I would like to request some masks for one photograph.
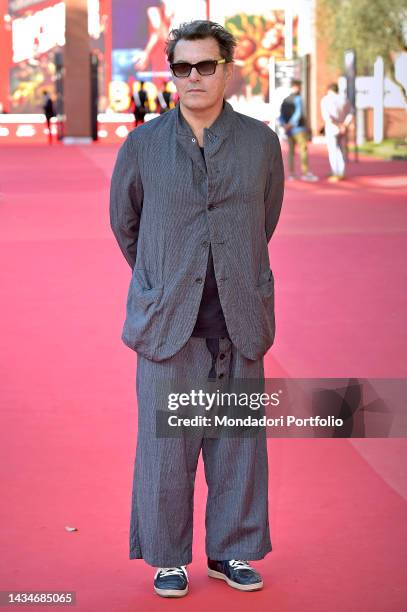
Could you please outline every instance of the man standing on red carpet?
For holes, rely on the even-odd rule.
[[[156,433],[156,414],[167,406],[157,389],[161,380],[264,379],[264,355],[274,340],[274,282],[269,263],[268,244],[278,222],[283,198],[284,175],[280,145],[276,134],[262,122],[234,111],[224,99],[225,88],[232,75],[235,40],[222,26],[209,21],[195,21],[171,31],[166,52],[181,103],[176,108],[132,131],[119,151],[112,179],[110,212],[112,229],[132,272],[127,303],[127,314],[122,336],[124,343],[137,352],[138,440],[134,474],[130,530],[130,559],[143,559],[155,568],[154,591],[164,597],[181,597],[189,592],[186,565],[192,562],[193,493],[197,461],[202,448],[208,491],[206,510],[206,550],[209,576],[221,579],[235,589],[247,591],[262,589],[262,578],[247,561],[262,559],[271,549],[268,516],[268,466],[265,430],[251,437],[159,437]]]

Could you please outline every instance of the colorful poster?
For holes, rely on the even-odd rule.
[[[14,65],[10,70],[10,112],[15,113],[41,113],[43,102],[43,91],[46,90],[53,95],[54,89],[55,66],[52,52],[41,55],[38,60],[32,61],[27,60]]]
[[[237,41],[237,46],[235,54],[236,76],[228,95],[242,95],[246,97],[260,96],[264,101],[268,101],[269,84],[270,58],[276,62],[285,60],[286,42],[285,38],[286,26],[286,15],[284,10],[274,10],[264,15],[240,13],[225,18],[224,26],[234,35]],[[295,33],[298,19],[295,17],[291,26],[293,33]],[[296,39],[294,35],[292,49],[295,57],[296,51]]]
[[[152,80],[157,83],[170,75],[165,53],[165,44],[171,29],[178,26],[183,22],[206,18],[206,0],[163,0],[159,1],[149,0],[141,0],[136,3],[132,0],[118,0],[113,3],[112,11],[113,33],[113,80],[131,81],[135,80]]]
[[[9,6],[15,10],[27,8],[27,12],[19,12],[12,20],[12,64],[9,71],[9,80],[10,112],[21,113],[35,113],[42,112],[43,91],[46,90],[51,96],[58,108],[62,108],[62,99],[56,83],[57,76],[55,63],[56,53],[63,57],[66,29],[66,8],[64,2],[49,2],[47,7],[43,0],[37,10],[31,10],[31,6],[36,7],[38,3],[32,0],[16,0]],[[107,98],[105,94],[107,89],[105,73],[106,68],[105,57],[105,35],[106,21],[101,11],[102,4],[97,0],[88,0],[88,25],[90,49],[98,59],[98,75],[99,109],[104,110],[107,106]]]

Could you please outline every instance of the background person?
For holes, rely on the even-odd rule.
[[[49,143],[52,144],[51,122],[51,118],[55,117],[55,112],[53,102],[48,92],[45,89],[43,92],[43,111],[45,115],[48,129],[48,135]]]
[[[334,182],[341,180],[345,178],[345,168],[347,152],[347,134],[348,128],[353,119],[350,102],[343,95],[339,94],[339,89],[337,83],[331,83],[328,87],[327,93],[321,100],[321,111],[322,117],[325,123],[325,135],[328,152],[329,162],[331,170],[331,175],[327,180]]]
[[[144,123],[145,117],[149,110],[148,107],[148,96],[146,91],[144,87],[144,81],[140,81],[139,89],[133,92],[132,99],[133,111],[135,119],[135,128],[140,124]]]
[[[283,126],[288,140],[289,154],[288,153],[289,180],[295,179],[295,155],[296,145],[299,149],[301,171],[301,180],[312,182],[317,181],[317,177],[309,171],[307,135],[306,119],[304,115],[303,102],[301,96],[301,80],[294,79],[291,83],[291,92],[289,96],[283,100],[280,111],[279,123]]]
[[[162,89],[157,91],[157,106],[159,110],[160,114],[168,111],[175,107],[175,103],[173,97],[170,87],[170,85],[167,81],[162,84]]]

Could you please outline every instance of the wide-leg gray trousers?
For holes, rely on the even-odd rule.
[[[171,358],[160,362],[154,362],[138,355],[137,364],[138,434],[132,494],[130,528],[130,559],[143,558],[148,564],[158,567],[171,567],[189,564],[192,560],[193,499],[195,475],[199,455],[202,447],[205,475],[208,487],[206,510],[206,555],[212,559],[221,560],[237,559],[254,560],[263,558],[271,549],[268,515],[268,467],[266,438],[264,429],[252,437],[221,437],[215,438],[197,437],[159,438],[156,434],[156,411],[161,408],[163,398],[155,392],[157,381],[174,378],[179,380],[208,379],[208,375],[224,378],[264,378],[263,358],[255,361],[244,358],[228,338],[220,338],[216,353],[204,338],[191,337],[181,350]]]

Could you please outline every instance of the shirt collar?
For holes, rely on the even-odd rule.
[[[220,114],[214,122],[209,128],[203,128],[207,133],[221,139],[225,138],[232,126],[234,118],[234,111],[230,103],[224,100],[224,105]],[[178,134],[190,136],[192,134],[192,130],[182,115],[179,104],[176,108],[177,126],[177,132]]]

